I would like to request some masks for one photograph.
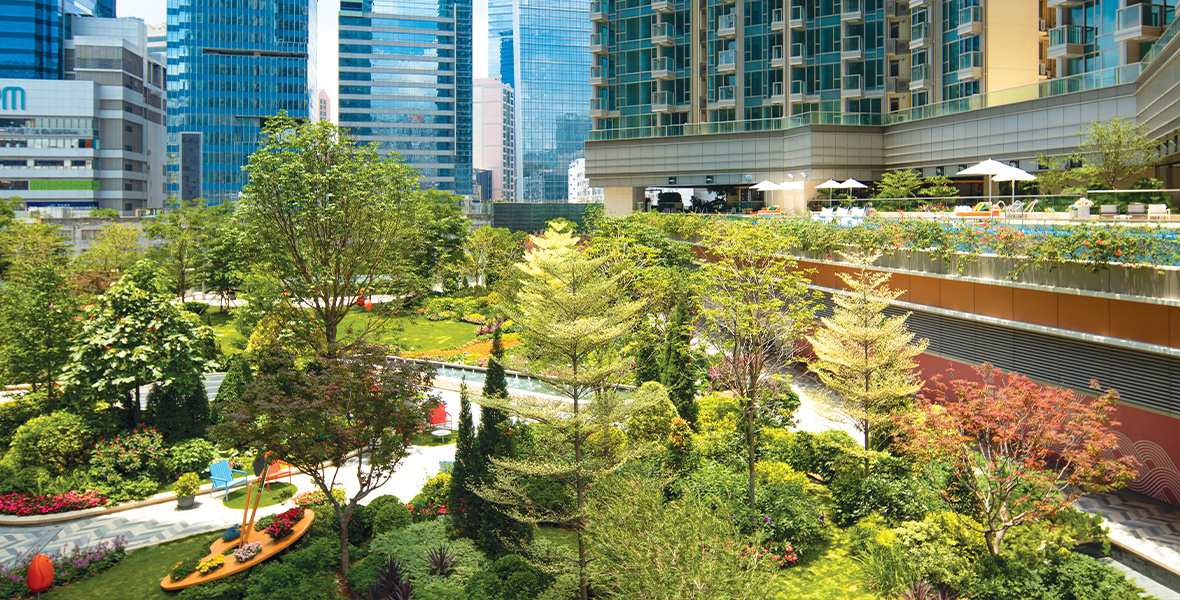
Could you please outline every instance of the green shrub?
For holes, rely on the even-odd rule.
[[[464,600],[469,597],[465,595],[465,588],[460,584],[447,580],[431,580],[415,588],[413,596],[414,600]]]
[[[812,557],[832,535],[832,529],[816,506],[815,500],[807,490],[807,479],[805,475],[794,471],[784,462],[761,462],[755,468],[760,481],[756,494],[756,506],[759,514],[754,515],[755,521],[763,532],[767,540],[775,542],[787,542],[794,546],[803,560]]]
[[[183,303],[183,309],[197,315],[202,315],[209,309],[209,304],[198,301],[188,301]]]
[[[166,442],[171,443],[203,436],[210,421],[210,410],[205,387],[198,382],[191,386],[171,385],[167,386],[155,385],[148,395],[144,423],[158,430]]]
[[[871,472],[869,478],[862,478],[857,474],[838,475],[829,487],[833,498],[833,518],[836,525],[844,526],[852,524],[871,513],[877,512],[892,524],[922,519],[931,508],[937,505],[938,498],[930,488],[916,478],[893,479],[882,473]]]
[[[450,474],[440,472],[434,476],[424,485],[422,489],[411,501],[412,506],[417,510],[421,510],[431,506],[439,507],[447,505],[449,494],[449,489],[451,478]]]
[[[183,497],[194,496],[198,490],[200,485],[200,481],[196,473],[189,472],[182,475],[177,481],[174,487],[174,491],[178,497]]]
[[[1124,573],[1116,568],[1087,556],[1075,553],[1069,553],[1055,561],[1045,577],[1046,585],[1056,589],[1059,597],[1065,600],[1140,600],[1148,596],[1143,590],[1127,579]]]
[[[202,438],[194,438],[179,442],[168,449],[168,471],[174,475],[187,472],[193,472],[200,475],[208,473],[209,465],[214,462],[217,447],[211,442]]]
[[[30,420],[44,413],[47,402],[45,393],[27,393],[16,397],[6,402],[0,403],[0,451],[6,450],[12,442],[12,435],[23,425]]]
[[[919,573],[921,579],[936,586],[948,586],[954,589],[963,589],[972,577],[972,564],[986,552],[983,538],[964,518],[951,513],[938,513],[919,521],[904,523],[892,531],[897,541],[904,550],[907,562]]]
[[[58,411],[53,413],[31,419],[19,427],[13,435],[8,459],[14,469],[33,467],[43,468],[55,475],[84,464],[89,456],[93,442],[91,430],[80,417],[65,411]]]
[[[462,585],[479,569],[484,559],[484,554],[476,549],[471,541],[465,538],[448,540],[445,523],[436,520],[414,524],[377,535],[372,540],[370,548],[372,554],[368,562],[374,558],[385,558],[392,557],[408,568],[410,579],[416,587],[432,578],[424,558],[429,550],[434,549],[443,544],[447,544],[456,557],[455,573],[449,578]]]
[[[826,481],[832,480],[837,473],[860,456],[861,447],[852,437],[842,430],[830,430],[815,434],[804,432],[795,432],[789,441],[789,446],[780,451],[785,455],[782,459],[789,463],[797,471],[814,474]]]
[[[507,554],[490,563],[471,577],[465,589],[466,597],[471,600],[532,600],[552,584],[553,577],[538,570],[517,554]]]
[[[679,416],[676,407],[669,398],[666,389],[654,382],[646,382],[638,393],[647,393],[656,395],[657,399],[655,403],[632,414],[626,423],[626,436],[631,441],[663,443],[669,440],[672,434],[674,420]]]
[[[117,501],[136,500],[144,498],[155,492],[167,470],[167,452],[160,433],[151,428],[137,430],[120,437],[99,442],[96,446],[90,460],[90,473],[102,491],[111,499]]]
[[[921,580],[921,574],[909,560],[904,548],[887,537],[885,539],[869,541],[865,551],[856,557],[865,583],[885,598],[893,598],[906,588]]]
[[[405,527],[412,523],[412,518],[409,509],[400,503],[394,502],[381,505],[372,518],[372,535],[377,535]]]

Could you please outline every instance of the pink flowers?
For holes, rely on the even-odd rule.
[[[294,507],[276,516],[270,525],[263,531],[267,534],[274,540],[282,539],[293,532],[294,526],[304,518],[305,510],[303,507]]]
[[[740,558],[749,558],[759,562],[765,561],[771,564],[777,564],[781,569],[792,565],[800,559],[797,551],[790,543],[783,543],[761,547],[750,545],[743,549],[737,556]]]
[[[30,494],[10,494],[0,495],[0,514],[23,516],[52,514],[101,506],[106,502],[106,498],[102,496],[96,491],[71,491],[64,494],[56,495],[35,496]]]

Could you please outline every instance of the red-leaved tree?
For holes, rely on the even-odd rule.
[[[1107,458],[1103,453],[1116,447],[1114,412],[1118,392],[1107,390],[1095,399],[1068,390],[1039,385],[1019,374],[1002,372],[986,363],[976,370],[978,380],[955,379],[948,386],[939,382],[934,394],[919,396],[920,417],[898,420],[906,449],[914,455],[948,466],[958,483],[956,493],[978,508],[980,529],[992,554],[998,554],[1006,531],[1017,525],[1050,516],[1076,499],[1083,489],[1102,492],[1122,487],[1137,475],[1133,457]]]
[[[223,419],[213,430],[219,442],[240,448],[264,449],[309,477],[328,499],[340,524],[341,572],[346,574],[349,568],[348,527],[356,507],[368,494],[388,482],[409,451],[411,436],[422,427],[431,409],[438,406],[438,398],[428,395],[433,374],[416,365],[402,362],[387,363],[384,347],[358,344],[331,358],[319,358],[306,368],[297,368],[292,357],[274,353],[261,358],[256,379],[243,390],[242,398],[219,404]],[[330,491],[339,480],[342,469],[352,470],[359,485],[352,497],[340,502]],[[349,461],[350,453],[360,450],[360,456]]]

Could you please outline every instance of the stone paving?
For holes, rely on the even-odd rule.
[[[1129,490],[1122,490],[1117,492],[1083,496],[1074,503],[1078,509],[1102,515],[1106,519],[1112,541],[1153,560],[1174,573],[1180,574],[1180,509]]]

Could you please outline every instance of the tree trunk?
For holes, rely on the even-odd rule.
[[[350,566],[350,561],[348,545],[348,526],[351,515],[351,511],[346,509],[337,508],[339,512],[338,517],[340,524],[340,539],[341,557],[340,568],[342,577],[346,577]]]
[[[868,423],[866,419],[864,430],[864,445],[865,449],[864,464],[864,472],[866,479],[870,473],[870,458],[868,453],[870,442],[870,432]]]
[[[748,483],[749,505],[751,509],[755,509],[755,488],[756,484],[755,473],[755,462],[754,417],[754,411],[753,400],[747,399],[745,408],[746,418],[746,442],[748,453]]]
[[[339,321],[330,321],[325,323],[325,342],[326,350],[330,355],[332,352],[336,342]]]
[[[988,531],[984,533],[985,539],[990,554],[994,556],[998,556],[1000,552],[1000,546],[1003,536],[1004,531]]]

